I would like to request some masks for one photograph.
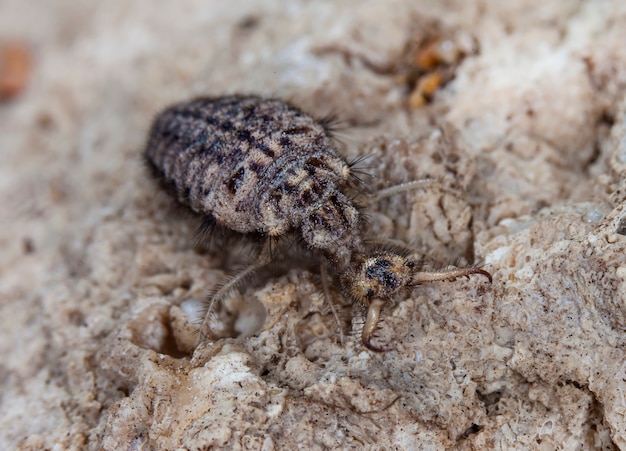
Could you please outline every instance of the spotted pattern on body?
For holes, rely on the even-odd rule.
[[[371,350],[383,351],[371,343],[381,310],[396,293],[425,281],[454,279],[479,273],[491,280],[491,275],[484,270],[471,268],[433,273],[416,271],[416,262],[391,251],[381,251],[367,245],[362,236],[362,216],[348,195],[356,188],[355,178],[350,164],[338,155],[327,122],[316,119],[284,101],[253,96],[234,95],[214,98],[200,98],[174,105],[164,111],[154,119],[145,153],[147,164],[178,201],[212,223],[241,234],[254,234],[273,239],[293,233],[300,238],[306,247],[322,256],[330,269],[339,277],[341,291],[352,300],[369,306],[362,336],[362,343]]]

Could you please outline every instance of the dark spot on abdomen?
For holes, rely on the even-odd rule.
[[[235,195],[242,185],[245,177],[245,168],[242,167],[228,180],[227,185],[228,189],[231,194]]]

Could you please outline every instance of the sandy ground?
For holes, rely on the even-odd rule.
[[[0,382],[0,447],[4,449],[294,449],[299,444],[312,449],[626,449],[626,235],[626,3],[620,0],[500,1],[256,1],[102,2],[1,0],[0,5],[0,45],[17,42],[30,56],[30,70],[23,90],[0,104]],[[170,103],[195,96],[240,92],[280,96],[319,116],[335,111],[344,122],[340,148],[347,159],[366,154],[373,189],[429,176],[451,190],[434,187],[397,196],[368,209],[367,236],[397,238],[411,243],[439,266],[481,264],[494,275],[491,287],[481,277],[419,286],[385,310],[376,339],[393,350],[380,354],[367,351],[358,343],[363,310],[336,299],[342,323],[339,327],[324,299],[315,270],[295,267],[268,275],[233,296],[222,312],[239,334],[197,345],[191,322],[199,302],[232,270],[250,259],[244,251],[199,251],[192,239],[197,220],[184,214],[149,180],[139,158],[152,116]],[[455,59],[429,106],[417,107],[406,77],[413,64],[406,49],[423,37],[428,29],[466,55]]]

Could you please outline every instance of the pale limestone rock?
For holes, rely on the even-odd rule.
[[[22,95],[0,106],[0,274],[0,382],[0,448],[8,449],[293,449],[300,444],[310,449],[626,449],[626,248],[626,5],[621,1],[434,2],[397,0],[382,2],[233,1],[33,2],[0,1],[0,38],[24,41],[32,48],[33,74]],[[336,112],[351,125],[341,136],[347,157],[369,153],[376,187],[431,176],[450,188],[420,191],[385,200],[371,210],[370,234],[408,240],[440,265],[481,263],[495,276],[492,287],[479,278],[420,286],[385,311],[377,339],[394,349],[382,355],[365,351],[358,341],[362,310],[339,305],[345,333],[343,343],[314,271],[292,267],[265,276],[230,299],[216,320],[216,332],[224,336],[234,327],[242,337],[221,338],[196,348],[193,324],[200,300],[234,268],[247,261],[245,251],[197,252],[192,237],[196,222],[180,210],[147,179],[139,158],[151,116],[167,104],[196,95],[247,92],[281,96],[318,115]],[[394,74],[381,70],[398,62],[413,26],[433,21],[476,38],[480,50],[460,63],[454,80],[437,92],[432,107],[409,112],[404,91]]]

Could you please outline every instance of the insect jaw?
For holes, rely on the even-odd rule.
[[[365,347],[374,352],[385,352],[389,351],[388,349],[377,347],[370,343],[380,317],[380,313],[387,303],[388,301],[381,298],[375,298],[370,301],[365,322],[362,333],[362,342]]]
[[[471,275],[476,274],[481,275],[487,278],[490,284],[492,283],[492,277],[490,273],[480,268],[461,268],[459,269],[429,272],[419,271],[413,273],[410,286],[414,286],[425,282],[440,281],[449,281],[457,279],[461,277],[469,277]]]

